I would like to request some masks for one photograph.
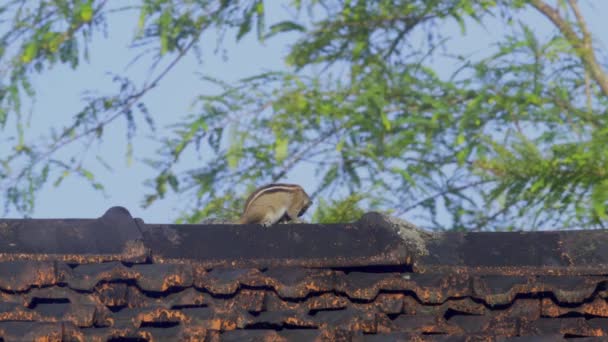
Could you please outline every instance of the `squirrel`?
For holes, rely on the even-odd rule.
[[[254,191],[247,199],[245,204],[243,213],[238,223],[245,224],[260,223],[266,228],[280,221],[292,221],[298,223],[302,222],[298,217],[302,216],[313,203],[308,195],[301,186],[294,184],[275,183],[263,186]]]

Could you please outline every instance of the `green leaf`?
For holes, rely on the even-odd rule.
[[[470,146],[467,146],[456,153],[456,156],[459,167],[460,166],[464,165],[465,162],[471,153],[472,149]]]
[[[26,64],[30,62],[36,57],[38,50],[38,43],[36,42],[29,42],[25,47],[23,53],[21,57],[21,61]]]
[[[148,15],[147,6],[141,6],[141,9],[139,14],[137,30],[137,35],[138,37],[142,36],[144,31],[145,25],[145,21]]]
[[[275,147],[275,158],[279,164],[283,161],[284,161],[288,154],[288,150],[289,140],[287,137],[281,137],[283,136],[276,138]]]
[[[171,31],[170,27],[172,18],[170,10],[164,10],[159,19],[159,25],[160,35],[161,47],[160,54],[163,55],[169,51],[169,34]]]
[[[322,199],[320,199],[316,210],[313,214],[313,220],[316,222],[326,224],[351,222],[359,219],[365,212],[361,207],[360,203],[364,198],[364,196],[360,194],[353,194],[342,199],[333,201],[329,203]]]
[[[462,145],[465,141],[465,137],[463,133],[460,133],[457,137],[456,141],[456,145]]]
[[[69,176],[70,173],[69,170],[64,170],[63,172],[56,180],[53,184],[56,187],[58,187],[67,176]]]
[[[230,128],[230,145],[228,150],[226,154],[227,154],[228,165],[230,169],[236,169],[242,157],[244,135],[239,133],[235,125],[231,125]]]
[[[305,27],[292,21],[282,21],[278,23],[271,26],[270,27],[269,31],[265,36],[265,38],[269,38],[278,34],[293,31],[303,32],[305,31]]]
[[[265,19],[264,4],[263,0],[259,0],[256,4],[256,12],[257,24],[256,22],[257,30],[257,35],[259,40],[263,41],[265,37],[264,36],[263,32],[265,28]]]
[[[388,117],[385,112],[381,112],[381,120],[385,130],[388,131],[392,130],[391,129],[391,123]]]
[[[237,42],[241,40],[243,36],[250,32],[252,24],[252,19],[254,12],[252,9],[248,9],[246,13],[245,12],[243,21],[239,27],[239,30],[237,34],[236,39]]]
[[[608,215],[606,211],[608,202],[608,180],[605,180],[598,184],[593,188],[591,199],[592,199],[592,206],[595,214],[601,219],[607,219]]]
[[[399,168],[393,168],[392,171],[399,174],[410,186],[416,186],[416,182],[415,181],[411,175],[407,170]]]
[[[367,49],[368,45],[367,42],[363,41],[357,41],[353,50],[353,54],[354,58],[358,58],[360,57],[362,52]]]
[[[84,169],[80,169],[79,171],[87,180],[92,181],[94,180],[94,175],[89,171]]]
[[[86,1],[88,2],[82,4],[80,8],[80,12],[79,14],[82,21],[87,22],[91,21],[91,20],[93,16],[93,11],[92,2],[90,1]]]
[[[336,152],[341,152],[343,148],[345,143],[345,139],[343,138],[342,137],[336,145]]]
[[[179,188],[179,183],[177,178],[173,173],[169,173],[167,176],[167,180],[173,191],[177,192]]]

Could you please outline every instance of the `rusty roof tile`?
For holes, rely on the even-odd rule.
[[[467,340],[472,341],[516,340],[520,337],[551,341],[572,337],[606,337],[608,333],[607,232],[455,233],[431,234],[404,230],[403,226],[374,214],[350,224],[321,226],[287,224],[264,230],[257,226],[215,225],[147,225],[119,209],[113,209],[97,220],[0,220],[0,235],[13,243],[44,225],[51,227],[45,234],[51,244],[35,254],[31,248],[41,243],[38,238],[28,244],[11,246],[0,240],[0,338],[7,340],[20,338],[65,341],[106,341],[120,338],[135,341],[166,341],[174,338],[185,341],[263,340],[274,341],[292,340],[415,341]],[[83,251],[102,235],[101,243],[87,253]],[[108,246],[111,234],[117,234],[115,246]],[[113,227],[123,227],[125,231],[118,234]],[[11,248],[21,248],[17,253],[5,252]],[[64,242],[60,234],[69,234]]]
[[[561,276],[539,276],[537,281],[545,285],[545,291],[553,293],[558,300],[563,303],[579,303],[591,297],[597,289],[604,287],[608,282],[608,277],[604,276],[569,276],[565,277]]]
[[[186,307],[191,307],[207,305],[210,295],[205,293],[200,292],[193,288],[189,288],[182,291],[175,293],[170,294],[163,298],[157,298],[156,301],[157,305],[164,303],[171,308]],[[257,291],[253,296],[258,296]]]
[[[171,287],[188,287],[193,285],[193,270],[190,265],[178,264],[173,265],[165,264],[135,265],[128,267],[119,262],[108,262],[97,264],[87,264],[79,265],[72,269],[68,267],[62,267],[60,272],[62,276],[63,282],[67,283],[70,287],[79,290],[85,290],[90,291],[101,282],[124,281],[133,281],[142,289],[146,291],[157,292],[162,292],[167,290]]]
[[[241,309],[237,309],[226,311],[216,311],[208,307],[200,307],[196,308],[185,308],[180,310],[187,318],[190,325],[204,328],[210,330],[224,331],[233,330],[239,328],[244,328],[247,324],[251,324],[253,322],[254,316]]]
[[[276,292],[272,291],[264,291],[263,311],[271,312],[276,311],[286,312],[289,311],[304,310],[305,301],[295,300],[285,300],[279,296]]]
[[[201,274],[194,279],[194,286],[200,288],[204,288],[214,294],[223,295],[234,294],[243,282],[245,282],[249,279],[254,278],[261,278],[261,272],[257,269],[232,269],[218,268],[208,272]]]
[[[286,328],[295,329],[318,328],[319,325],[314,317],[305,314],[298,310],[287,310],[281,311],[275,310],[277,311],[266,311],[254,316],[248,324],[247,328],[274,328],[280,330]]]
[[[268,291],[256,289],[240,289],[236,295],[235,295],[233,300],[222,300],[222,298],[210,298],[207,302],[214,307],[223,310],[229,310],[240,309],[249,312],[260,312],[265,310],[265,301]]]
[[[144,323],[178,323],[186,319],[183,313],[178,310],[173,310],[160,307],[154,308],[149,307],[145,308],[123,308],[116,312],[111,314],[109,321],[110,321],[110,327],[121,329],[135,329],[140,327]]]
[[[96,296],[102,304],[108,307],[118,307],[130,305],[134,305],[139,301],[132,299],[134,298],[129,298],[129,289],[127,283],[103,283],[96,286],[95,291]],[[139,290],[135,293],[139,294]]]
[[[608,253],[604,247],[608,244],[608,234],[602,231],[540,231],[536,232],[476,232],[472,233],[450,232],[443,233],[429,240],[426,245],[428,253],[415,260],[421,270],[427,271],[448,272],[458,270],[465,270],[482,274],[523,275],[537,274],[554,275],[604,275],[603,269],[608,268]]]
[[[462,298],[458,298],[452,299],[443,303],[438,307],[440,312],[446,313],[450,312],[474,315],[484,315],[489,311],[484,303],[471,299],[473,298],[466,297]],[[424,309],[428,308],[428,306],[424,305],[419,306]]]
[[[97,321],[97,307],[88,305],[76,305],[68,303],[37,304],[34,308],[30,309],[19,304],[15,303],[2,303],[0,306],[0,322],[17,321],[57,322],[70,322],[80,327],[92,327]]]
[[[421,300],[430,303],[440,303],[451,297],[458,297],[471,295],[469,277],[459,277],[455,275],[427,274],[399,274],[393,273],[385,274],[358,272],[352,272],[345,274],[341,271],[322,269],[280,268],[274,268],[265,272],[261,272],[256,269],[215,269],[194,280],[195,286],[206,289],[214,294],[223,295],[234,294],[240,286],[263,287],[273,288],[282,298],[304,298],[311,293],[331,292],[333,291],[342,292],[355,299],[372,300],[382,291],[414,291]]]
[[[115,280],[119,280],[123,281],[128,280],[136,280],[139,274],[135,271],[119,262],[106,262],[108,263],[90,264],[85,264],[79,265],[73,269],[67,268],[63,268],[62,271],[64,282],[68,284],[69,287],[77,290],[90,291],[100,282],[109,282]]]
[[[145,330],[143,329],[115,328],[110,328],[104,327],[102,328],[84,328],[79,330],[78,333],[74,333],[70,338],[75,341],[89,342],[103,342],[110,341],[113,339],[127,339],[135,339],[137,340],[144,337],[145,333],[139,330]],[[166,329],[173,333],[175,333],[175,330]],[[162,341],[161,339],[156,341]]]
[[[364,300],[371,300],[377,296],[380,290],[384,287],[390,286],[396,282],[401,283],[402,286],[397,285],[392,288],[399,287],[403,288],[403,283],[400,278],[400,274],[390,273],[388,274],[378,273],[354,272],[350,272],[341,277],[344,280],[338,290],[347,294],[350,298],[354,298]]]
[[[346,308],[348,309],[333,311],[319,311],[314,314],[314,320],[320,328],[326,329],[331,328],[342,329],[352,331],[360,331],[366,333],[377,333],[377,320],[376,313],[370,310],[359,310],[352,308]]]
[[[573,317],[571,318],[541,318],[533,322],[529,326],[528,331],[523,331],[521,332],[527,335],[540,334],[546,334],[558,332],[563,335],[598,337],[608,336],[608,319],[600,318],[587,319],[580,317]]]
[[[0,289],[7,291],[24,291],[32,287],[51,285],[55,284],[57,280],[54,263],[45,261],[14,261],[12,262],[0,262]]]
[[[38,301],[49,302],[60,302],[63,300],[76,304],[89,305],[102,305],[98,298],[90,294],[81,293],[64,286],[51,286],[53,287],[32,288],[26,292],[20,295],[20,297],[23,301],[25,305],[33,307]]]
[[[242,229],[242,225],[205,225],[204,229],[197,225],[142,225],[144,243],[152,252],[152,258],[155,263],[171,263],[186,260],[194,260],[209,267],[241,267],[245,265],[252,267],[305,266],[330,267],[374,265],[399,265],[414,258],[414,250],[406,247],[409,242],[401,238],[398,231],[389,224],[383,221],[382,216],[371,214],[357,222],[346,224],[310,225],[305,229],[301,229],[301,225],[285,224],[264,229]],[[227,244],[217,243],[221,240]]]
[[[426,303],[439,304],[443,302],[448,298],[461,297],[469,296],[471,293],[471,279],[469,273],[457,273],[449,272],[438,273],[418,274],[403,274],[402,278],[410,280],[412,284],[410,286],[420,300]]]
[[[295,329],[278,331],[270,329],[257,329],[255,330],[235,330],[226,332],[221,335],[221,340],[228,342],[239,342],[247,340],[254,341],[272,341],[277,342],[300,341],[320,341],[321,334],[318,330],[308,329]],[[336,339],[328,339],[332,341]]]
[[[137,335],[151,342],[176,341],[194,342],[201,341],[208,341],[209,334],[207,330],[201,327],[192,327],[174,326],[176,327],[158,328],[143,328],[139,329]]]
[[[33,310],[41,317],[48,317],[49,321],[66,322],[70,322],[79,327],[90,327],[94,325],[96,320],[97,307],[90,305],[79,305],[68,303],[42,303],[37,305]]]
[[[537,299],[520,298],[509,306],[500,310],[486,310],[484,315],[478,315],[464,314],[460,312],[454,312],[446,319],[449,323],[459,327],[467,334],[492,334],[500,336],[518,336],[521,332],[520,327],[528,324],[541,318],[540,301]]]
[[[505,304],[511,302],[516,295],[521,294],[528,294],[546,292],[553,293],[561,303],[576,303],[590,297],[599,285],[607,280],[605,277],[590,276],[586,277],[580,276],[569,276],[570,280],[566,281],[559,279],[565,277],[551,276],[515,276],[493,275],[488,275],[484,276],[475,276],[473,280],[473,295],[492,305]]]
[[[0,219],[0,261],[12,261],[21,259],[36,260],[58,260],[85,263],[112,260],[133,261],[131,262],[144,261],[148,256],[148,251],[143,244],[142,236],[136,222],[125,208],[119,207],[112,207],[100,219]]]
[[[322,293],[335,291],[337,287],[333,276],[335,272],[330,270],[312,270],[305,272],[300,269],[281,269],[280,276],[275,273],[262,273],[255,277],[250,277],[239,282],[241,285],[254,288],[264,288],[274,290],[281,298],[288,299],[304,299],[312,293]]]
[[[343,296],[338,295],[334,293],[324,293],[317,296],[310,297],[304,302],[306,310],[312,312],[326,310],[333,310],[344,309],[352,303]],[[401,298],[396,298],[392,301],[390,300],[394,298],[384,298],[386,299],[378,304],[388,311],[396,311],[401,312],[403,302]]]
[[[261,282],[249,282],[248,285],[254,286],[258,286],[262,284],[273,288],[281,298],[305,298],[309,293],[326,292],[337,290],[338,286],[337,283],[339,278],[343,273],[338,271],[323,269],[289,268],[280,267],[267,270],[263,274],[265,278]]]
[[[391,320],[391,325],[390,327],[391,331],[404,332],[422,334],[449,334],[456,335],[461,334],[465,331],[458,325],[456,325],[451,322],[447,322],[444,318],[440,316],[418,314],[416,315],[399,315]]]
[[[32,322],[0,322],[0,336],[6,341],[48,341],[61,342],[63,339],[63,333],[64,323]]]
[[[123,283],[104,283],[97,286],[96,292],[91,295],[96,297],[103,305],[116,311],[123,307],[134,308],[139,308],[162,307],[168,309],[197,306],[205,306],[209,304],[209,294],[200,292],[193,288],[188,288],[174,293],[149,296],[151,294],[144,292],[136,286]]]
[[[142,289],[147,291],[162,292],[167,290],[171,287],[190,287],[193,283],[193,270],[192,266],[184,264],[147,264],[145,265],[132,265],[131,270],[137,274],[137,285]]]
[[[595,299],[589,302],[583,302],[582,304],[574,306],[561,306],[552,299],[550,298],[543,298],[541,302],[542,304],[542,315],[548,317],[557,317],[574,313],[600,317],[608,317],[608,303],[605,298],[596,297]]]

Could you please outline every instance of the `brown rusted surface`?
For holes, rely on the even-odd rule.
[[[0,289],[7,291],[23,291],[33,287],[37,287],[49,285],[58,283],[57,282],[55,263],[51,262],[25,261],[15,261],[13,262],[0,262]]]
[[[487,276],[451,273],[443,274],[420,274],[380,268],[352,270],[291,268],[287,267],[264,269],[213,269],[201,271],[197,266],[185,264],[164,264],[126,265],[114,262],[95,264],[71,265],[43,262],[17,262],[14,268],[5,267],[1,290],[0,322],[20,322],[53,336],[57,324],[68,324],[74,340],[102,340],[113,337],[141,338],[145,340],[163,340],[163,328],[178,332],[184,336],[220,336],[229,331],[266,329],[277,332],[263,337],[282,339],[284,330],[299,330],[315,336],[331,336],[337,330],[363,335],[410,336],[547,336],[556,333],[566,336],[603,336],[607,334],[600,318],[608,317],[607,290],[608,279],[601,276]],[[18,330],[27,325],[6,325]],[[17,333],[6,331],[6,337]],[[578,314],[582,320],[572,320]]]
[[[463,233],[429,234],[372,213],[349,225],[282,225],[264,229],[258,226],[214,225],[146,225],[120,208],[113,208],[97,220],[0,220],[0,337],[5,341],[103,341],[114,340],[143,341],[296,341],[442,341],[446,340],[485,341],[510,340],[559,341],[576,337],[608,339],[608,240],[605,232]]]
[[[608,318],[608,302],[603,298],[597,297],[589,302],[583,302],[582,304],[574,306],[561,306],[552,299],[550,298],[543,298],[542,303],[542,310],[543,316],[550,317],[556,317],[575,314],[599,317],[604,317]]]

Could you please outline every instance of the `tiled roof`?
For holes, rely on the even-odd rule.
[[[232,341],[353,340],[358,341],[511,340],[556,341],[577,337],[608,337],[608,232],[598,231],[509,232],[505,233],[426,233],[401,222],[371,212],[355,223],[326,225],[279,225],[268,228],[243,225],[179,225],[147,224],[131,217],[125,208],[114,207],[99,219],[0,220],[0,336],[6,341]]]

